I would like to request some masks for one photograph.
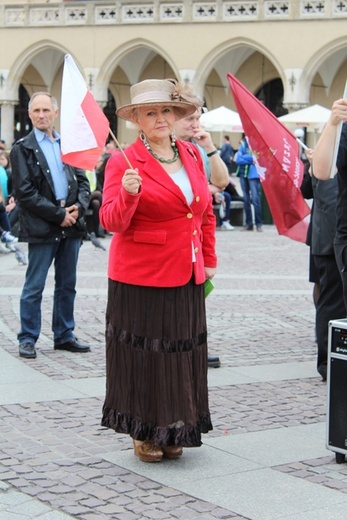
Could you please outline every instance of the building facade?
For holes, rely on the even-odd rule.
[[[102,106],[119,141],[132,142],[136,131],[115,117],[115,108],[129,102],[129,85],[147,78],[175,78],[191,83],[210,109],[223,105],[235,110],[233,99],[227,81],[227,72],[232,73],[252,92],[264,101],[276,116],[317,103],[330,109],[333,101],[343,94],[347,77],[347,0],[272,0],[247,1],[129,0],[112,1],[97,0],[56,2],[51,0],[45,2],[17,0],[0,1],[0,76],[1,136],[9,147],[13,140],[29,131],[30,123],[27,117],[27,102],[32,93],[39,90],[48,90],[60,101],[60,95],[64,54],[71,54],[98,103]],[[238,140],[239,136],[234,135],[231,140]]]

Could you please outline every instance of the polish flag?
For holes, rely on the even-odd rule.
[[[109,122],[102,110],[95,100],[92,94],[88,89],[85,81],[73,59],[70,55],[66,55],[64,64],[62,84],[62,91],[60,117],[60,126],[62,158],[63,162],[72,166],[88,170],[93,170],[104,148],[109,132]]]

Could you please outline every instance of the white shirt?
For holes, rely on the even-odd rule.
[[[181,190],[185,197],[187,202],[189,205],[193,202],[194,196],[189,178],[184,166],[183,166],[177,173],[169,174],[171,178],[175,183]],[[196,262],[196,257],[194,249],[194,245],[192,241],[192,262]]]

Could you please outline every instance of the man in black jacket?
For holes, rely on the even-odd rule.
[[[321,181],[317,179],[312,171],[312,160],[314,153],[313,149],[307,149],[305,153],[308,160],[306,165],[302,184],[300,189],[304,197],[308,199],[313,199],[310,222],[306,242],[310,247],[310,265],[309,280],[315,284],[313,295],[316,313],[315,318],[315,327],[317,347],[317,371],[326,382],[327,374],[328,336],[329,320],[344,318],[346,312],[344,303],[341,277],[334,253],[334,238],[336,230],[336,207],[338,186],[336,177],[327,181]]]
[[[336,228],[337,177],[325,181],[317,180],[313,173],[312,180],[314,199],[314,209],[312,217],[312,240],[311,249],[319,280],[319,295],[316,306],[317,367],[319,373],[325,382],[327,375],[328,331],[329,321],[346,317],[346,311],[344,303],[342,282],[340,272],[335,257],[333,244]]]
[[[41,300],[49,269],[54,259],[55,281],[52,326],[54,337],[54,349],[76,352],[89,352],[89,346],[80,344],[74,334],[74,307],[77,264],[84,228],[83,216],[88,207],[90,196],[89,184],[84,171],[62,163],[60,148],[60,137],[54,129],[54,122],[58,115],[58,107],[55,98],[46,92],[36,92],[29,101],[29,115],[34,129],[25,137],[16,142],[11,151],[11,160],[14,191],[20,213],[19,240],[28,242],[28,267],[20,301],[21,330],[18,335],[20,356],[26,358],[36,358],[35,345],[41,330]]]

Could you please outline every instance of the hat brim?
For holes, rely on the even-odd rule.
[[[152,106],[154,107],[165,106],[174,108],[175,116],[177,120],[187,117],[195,112],[197,108],[194,104],[190,103],[180,102],[173,102],[171,101],[167,102],[159,101],[161,102],[150,101],[152,102],[145,103],[131,104],[125,105],[116,110],[116,115],[122,119],[129,121],[134,122],[134,110],[137,108],[144,107],[148,108]]]

